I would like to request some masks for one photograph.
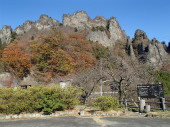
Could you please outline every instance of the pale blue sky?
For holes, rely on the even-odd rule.
[[[103,16],[108,19],[113,16],[116,17],[119,22],[122,29],[126,31],[126,34],[132,38],[134,35],[136,29],[140,29],[146,32],[150,40],[155,37],[160,41],[166,41],[167,44],[170,40],[170,0],[0,0],[0,30],[3,25],[11,25],[14,30],[18,25],[21,25],[27,20],[35,21],[38,20],[41,14],[46,14],[49,16],[62,22],[62,18],[63,14],[67,13],[72,14],[78,10],[82,10],[86,11],[89,16],[93,19],[97,16]]]

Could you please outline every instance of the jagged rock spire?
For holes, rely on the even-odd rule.
[[[0,29],[0,38],[2,43],[4,43],[9,44],[11,40],[12,33],[12,29],[11,26],[4,25],[2,29],[1,31]]]

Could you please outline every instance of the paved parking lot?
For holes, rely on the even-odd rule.
[[[57,118],[39,119],[20,120],[1,120],[0,123],[0,127],[170,127],[170,119],[164,119],[150,118],[152,119],[146,118],[101,118],[97,117],[89,118],[68,117],[55,117]]]

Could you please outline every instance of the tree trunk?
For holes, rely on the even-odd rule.
[[[120,83],[119,88],[119,97],[120,105],[124,103],[123,102],[122,103],[123,99],[122,86]]]

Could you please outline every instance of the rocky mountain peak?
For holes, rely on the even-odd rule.
[[[153,43],[161,43],[155,38],[154,38],[150,41]]]
[[[148,38],[145,32],[139,29],[138,28],[135,32],[135,39],[141,40],[142,39],[148,39]]]
[[[87,20],[89,17],[85,11],[78,11],[73,14],[73,15],[79,18],[81,17],[85,17]]]
[[[25,21],[23,25],[31,25],[35,22],[33,22],[29,20],[26,21],[26,23]]]
[[[48,15],[44,14],[40,15],[39,21],[40,20],[48,20],[49,19]]]
[[[156,40],[154,38],[148,46],[147,61],[153,65],[156,66],[161,66],[166,64],[164,63],[167,63],[168,58],[170,61],[170,57],[166,51],[164,47],[165,46]]]
[[[135,32],[134,37],[132,40],[133,48],[137,51],[135,52],[139,54],[138,55],[145,53],[144,52],[147,48],[150,42],[150,41],[147,36],[145,32],[139,29],[138,28]]]
[[[80,30],[91,28],[90,23],[91,20],[85,11],[78,11],[72,15],[68,14],[64,14],[63,17],[63,26],[68,26],[74,28],[76,28]]]
[[[104,22],[108,20],[103,16],[96,16],[93,21],[99,22],[103,22],[104,20]]]
[[[127,37],[126,36],[126,35],[121,29],[118,22],[117,22],[116,18],[112,17],[108,20],[104,17],[102,16],[98,16],[93,19],[93,20],[89,17],[85,11],[78,11],[71,15],[69,14],[64,14],[63,17],[63,26],[66,27],[70,27],[75,28],[78,30],[85,30],[90,33],[87,35],[87,39],[93,41],[97,41],[103,45],[105,46],[109,46],[114,45],[117,40],[121,40]],[[29,38],[36,35],[36,34],[53,28],[57,28],[58,27],[60,23],[56,20],[51,18],[48,16],[44,14],[39,17],[41,18],[35,22],[29,21],[29,20],[24,23],[20,26],[15,29],[14,32],[16,32],[17,35],[21,36],[25,34],[26,33],[28,33]]]
[[[126,35],[124,34],[118,22],[115,17],[111,17],[109,20],[108,24],[108,28],[110,32],[111,36],[111,40],[114,42],[118,41],[116,40],[121,40],[125,38]]]
[[[47,15],[43,14],[44,15],[41,15],[39,19],[36,23],[40,23],[44,25],[51,25],[55,26],[59,25],[59,21],[58,21],[54,19],[53,19]]]
[[[93,27],[101,26],[106,27],[107,26],[107,22],[108,22],[106,18],[102,16],[96,16],[92,21],[91,23]]]
[[[136,30],[134,37],[132,41],[132,45],[135,53],[137,54],[135,54],[140,60],[142,57],[142,60],[147,62],[147,63],[151,64],[156,67],[158,67],[166,64],[168,59],[170,59],[170,57],[168,53],[166,52],[166,48],[164,44],[165,43],[161,43],[155,38],[154,38],[150,41],[147,36],[145,32],[141,30],[137,29],[139,30]]]
[[[12,30],[11,26],[4,25],[2,29],[1,31],[0,29],[0,38],[2,43],[4,43],[9,44],[11,40]]]
[[[40,16],[39,20],[38,20],[35,22],[30,21],[28,20],[24,23],[23,24],[23,25],[16,28],[15,31],[18,35],[19,35],[23,34],[31,30],[31,29],[35,29],[33,30],[36,31],[48,29],[54,28],[58,26],[59,26],[59,21],[56,20],[51,18],[44,14]]]
[[[111,17],[109,20],[109,23],[114,23],[112,24],[118,25],[118,23],[115,17]]]
[[[54,28],[58,26],[59,26],[59,21],[56,20],[51,18],[51,17],[48,16],[44,14],[42,15],[41,15],[38,21],[34,24],[37,29],[38,27],[38,30],[41,30]]]

